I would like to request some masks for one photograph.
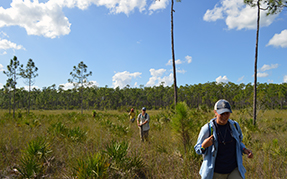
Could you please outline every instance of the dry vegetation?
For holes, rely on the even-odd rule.
[[[213,112],[206,109],[197,109],[191,111],[190,116],[193,120],[193,125],[190,144],[186,153],[178,135],[174,133],[168,119],[172,119],[173,115],[172,110],[147,111],[151,117],[150,143],[140,143],[138,129],[135,123],[129,123],[127,112],[111,111],[97,111],[97,115],[93,118],[92,111],[85,111],[82,116],[79,111],[66,111],[62,110],[52,111],[34,111],[28,116],[24,113],[18,112],[15,119],[4,110],[0,110],[0,178],[8,177],[13,178],[96,178],[200,178],[198,173],[202,157],[195,154],[193,147],[196,141],[200,127],[209,121],[213,116]],[[287,110],[277,110],[261,111],[258,115],[258,127],[253,127],[249,109],[235,111],[230,117],[239,122],[244,136],[244,142],[248,148],[252,149],[255,157],[251,160],[244,157],[244,165],[247,170],[246,178],[285,178],[287,174],[287,145],[286,141],[287,127]]]

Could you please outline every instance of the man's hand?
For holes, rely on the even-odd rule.
[[[207,138],[203,141],[202,146],[204,148],[206,148],[212,145],[213,143],[214,138],[212,134],[211,136]]]
[[[248,155],[248,158],[253,158],[253,154],[251,150],[245,148],[244,147],[243,152]]]

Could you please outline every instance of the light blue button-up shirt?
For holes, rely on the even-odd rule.
[[[197,154],[202,155],[203,155],[203,161],[199,172],[202,178],[203,179],[212,179],[213,177],[215,161],[217,155],[218,143],[216,132],[216,129],[213,122],[211,122],[217,118],[213,118],[215,119],[212,119],[208,125],[208,123],[203,126],[199,134],[197,142],[194,148]],[[238,169],[243,179],[245,178],[246,169],[244,167],[242,158],[243,150],[245,146],[242,142],[243,135],[238,123],[230,119],[228,119],[232,133],[233,136],[236,141],[236,157],[237,161]],[[203,154],[201,147],[203,142],[206,138],[210,137],[210,129],[209,124],[213,129],[214,140],[214,144],[211,146],[206,148]],[[238,129],[236,129],[234,125],[236,125]]]

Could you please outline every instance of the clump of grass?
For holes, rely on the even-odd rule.
[[[83,130],[78,127],[74,127],[76,128],[68,129],[67,136],[69,138],[73,141],[77,141],[82,142],[80,141],[85,141],[87,134],[87,132]]]
[[[118,136],[126,135],[129,131],[129,127],[126,126],[121,124],[117,124],[113,122],[109,119],[105,119],[101,120],[100,124],[104,127],[108,129],[106,130],[109,130],[114,133],[120,135]]]
[[[90,154],[89,156],[85,158],[81,158],[77,160],[77,165],[78,166],[74,167],[74,177],[75,175],[78,179],[95,178],[105,178],[108,176],[107,171],[110,165],[107,160],[105,156],[98,152],[99,153],[94,154]]]
[[[106,150],[103,152],[105,153],[109,156],[113,163],[112,162],[112,166],[115,170],[116,169],[123,167],[126,162],[126,156],[128,152],[129,145],[128,143],[124,141],[122,142],[118,142],[114,140],[111,143],[106,145]]]
[[[118,142],[112,139],[111,143],[106,145],[106,149],[103,151],[109,158],[111,162],[111,166],[110,167],[115,176],[119,177],[119,176],[123,177],[131,174],[141,172],[144,168],[144,163],[140,154],[136,152],[131,152],[131,156],[129,158],[128,154],[129,150],[129,145],[127,141]]]
[[[46,141],[44,137],[37,137],[36,139],[29,142],[27,147],[22,151],[22,155],[20,161],[20,166],[15,168],[19,171],[23,178],[38,178],[44,175],[44,173],[47,168],[47,162],[49,162],[48,157],[52,151],[51,151],[49,143]]]
[[[79,128],[80,127],[69,128],[61,122],[57,122],[57,123],[51,125],[50,129],[49,127],[49,132],[54,135],[57,136],[59,136],[67,138],[73,141],[82,142],[86,140],[87,136],[87,131],[85,131]]]

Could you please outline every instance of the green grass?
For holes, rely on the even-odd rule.
[[[82,116],[78,110],[32,111],[29,117],[23,112],[14,119],[8,114],[8,110],[0,110],[0,178],[33,178],[37,177],[56,178],[173,178],[200,178],[199,173],[202,157],[194,153],[193,147],[197,139],[201,126],[208,122],[215,115],[209,110],[193,110],[191,116],[195,116],[192,123],[193,127],[190,132],[190,144],[185,152],[182,141],[174,131],[169,120],[173,118],[172,112],[157,110],[147,111],[151,118],[149,135],[150,143],[140,141],[139,132],[136,122],[130,123],[127,112],[111,111],[98,111],[94,118],[92,110],[85,111]],[[287,110],[274,110],[260,111],[258,115],[257,126],[253,126],[250,114],[247,110],[234,110],[230,117],[240,123],[244,137],[244,144],[254,152],[254,158],[250,160],[243,156],[244,165],[247,170],[246,178],[284,178],[287,174]]]

